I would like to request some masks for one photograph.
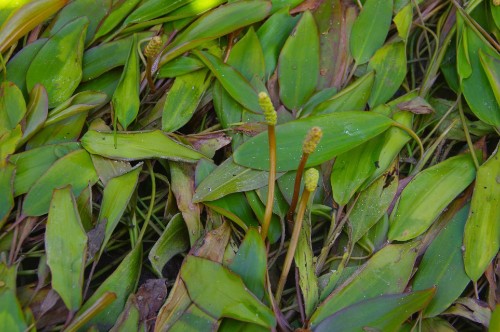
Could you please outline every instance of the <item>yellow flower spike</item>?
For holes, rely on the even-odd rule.
[[[259,98],[259,104],[263,111],[266,121],[267,124],[271,126],[275,126],[277,122],[277,114],[271,100],[269,96],[266,92],[260,92],[258,96]]]
[[[305,173],[305,181],[304,179],[305,185],[305,189],[310,192],[313,192],[316,188],[318,183],[319,177],[319,171],[314,168],[309,168]]]
[[[499,6],[500,4],[500,0],[493,0],[493,4],[496,6]]]
[[[156,57],[159,53],[161,49],[162,45],[162,41],[161,37],[157,36],[154,36],[149,42],[146,47],[144,51],[144,55],[148,58],[152,58]]]
[[[315,150],[317,146],[323,135],[323,133],[321,128],[316,126],[317,127],[312,127],[309,131],[304,141],[303,146],[303,153],[308,154],[312,154]]]

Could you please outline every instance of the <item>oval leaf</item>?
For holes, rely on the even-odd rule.
[[[379,114],[367,112],[342,112],[322,116],[318,116],[292,121],[285,124],[276,126],[277,156],[277,171],[285,171],[297,169],[302,153],[302,146],[304,138],[311,127],[318,126],[322,128],[324,134],[316,150],[308,159],[306,167],[315,166],[353,148],[388,129],[392,125],[392,120]],[[262,170],[269,170],[269,157],[268,136],[267,132],[263,132],[241,145],[234,153],[234,161],[241,165]]]

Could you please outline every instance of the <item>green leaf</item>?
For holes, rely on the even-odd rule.
[[[402,294],[384,295],[352,305],[327,318],[323,321],[315,328],[314,332],[327,331],[336,332],[353,331],[390,331],[397,332],[400,327],[411,315],[424,308],[434,294],[435,289],[431,288],[426,290]]]
[[[45,127],[39,131],[27,142],[26,147],[27,149],[31,149],[45,145],[63,143],[76,141],[80,136],[86,120],[87,118],[87,111],[62,120],[57,123],[52,124]]]
[[[408,281],[412,274],[413,266],[417,253],[415,247],[417,243],[407,243],[398,245],[388,245],[371,257],[366,264],[362,266],[359,270],[339,287],[320,305],[311,318],[311,327],[315,328],[318,324],[329,316],[349,306],[362,300],[374,298],[381,295],[402,292],[405,288]]]
[[[154,270],[158,276],[162,276],[162,272],[163,268],[172,257],[189,249],[189,238],[185,223],[181,214],[178,213],[170,219],[170,220],[162,234],[151,249],[148,256]]]
[[[413,290],[421,290],[435,286],[437,287],[436,293],[434,297],[425,309],[423,313],[425,317],[432,317],[441,313],[455,301],[460,296],[470,280],[465,272],[464,265],[462,258],[462,245],[464,233],[464,226],[467,219],[469,209],[468,206],[461,209],[445,227],[433,241],[427,250],[419,266],[413,282]]]
[[[112,329],[108,330],[110,332],[131,331],[135,331],[139,332],[140,315],[137,300],[135,295],[130,295],[125,305],[123,312],[121,313]]]
[[[119,132],[115,134],[112,132],[99,132],[90,130],[85,133],[81,140],[82,146],[91,153],[103,156],[110,159],[127,160],[138,160],[152,158],[159,158],[177,161],[192,162],[206,157],[195,150],[176,142],[160,131],[130,132]],[[116,148],[115,145],[115,138],[116,140]]]
[[[392,16],[393,4],[393,0],[366,0],[362,9],[352,28],[350,39],[350,47],[351,53],[357,65],[365,64],[372,56],[383,44],[389,31]]]
[[[48,97],[47,93],[45,89],[41,84],[36,84],[30,93],[29,103],[28,104],[26,114],[26,123],[21,141],[18,144],[18,148],[22,145],[27,141],[43,127],[47,118],[48,112]]]
[[[57,188],[71,185],[73,194],[77,197],[83,189],[90,185],[93,185],[98,179],[98,178],[89,155],[85,150],[76,150],[64,156],[57,161],[35,182],[25,197],[23,205],[23,214],[27,216],[39,216],[47,213],[49,209],[52,191]]]
[[[353,149],[337,156],[331,174],[331,182],[333,198],[339,205],[346,205],[358,190],[367,178],[371,176],[377,167],[377,159],[379,152],[379,148],[382,136],[378,136],[373,139],[360,145]]]
[[[250,27],[247,33],[235,44],[230,53],[227,62],[230,65],[240,72],[248,81],[252,81],[255,76],[262,81],[265,75],[265,65],[264,56],[260,42],[252,26]]]
[[[314,92],[319,76],[319,40],[317,27],[314,19],[310,11],[305,11],[294,30],[285,43],[281,51],[279,59],[278,69],[279,91],[281,100],[286,107],[291,110],[297,110],[304,105]]]
[[[81,113],[86,112],[93,109],[98,107],[104,105],[107,99],[107,95],[105,93],[94,91],[85,91],[76,94],[66,101],[62,103],[58,106],[49,112],[48,117],[45,123],[45,126],[51,125],[60,121]]]
[[[10,155],[14,153],[22,137],[21,125],[19,123],[14,129],[0,132],[0,165],[4,163]]]
[[[48,18],[54,14],[66,4],[69,0],[36,0],[30,2],[18,9],[10,15],[0,28],[0,53],[3,53],[21,38],[34,28],[43,22]]]
[[[228,34],[241,28],[260,21],[267,16],[271,8],[271,4],[267,1],[254,0],[256,1],[240,1],[221,6],[213,10],[202,16],[194,22],[177,37],[172,43],[168,45],[160,60],[159,66],[165,65],[164,64],[189,50],[194,48],[206,42],[206,41],[215,39]]]
[[[140,78],[139,57],[137,53],[137,35],[134,35],[132,43],[129,50],[127,61],[125,64],[124,70],[117,87],[113,95],[112,103],[116,118],[123,127],[125,129],[134,121],[138,113],[140,105],[139,90]]]
[[[259,224],[253,213],[253,211],[246,200],[243,193],[234,193],[210,202],[205,202],[204,204],[220,214],[231,220],[245,230],[249,227],[257,227]]]
[[[123,25],[128,25],[142,22],[151,20],[156,18],[162,16],[166,15],[178,8],[184,6],[189,6],[194,0],[175,0],[167,2],[163,0],[150,0],[144,2],[127,17]]]
[[[208,74],[208,70],[200,70],[192,73],[177,77],[169,91],[168,91],[162,114],[162,130],[166,132],[172,132],[177,130],[187,123],[191,118],[196,110],[211,82],[211,78]]]
[[[0,137],[6,132],[13,130],[20,122],[25,115],[26,111],[26,103],[24,99],[23,95],[21,91],[14,83],[8,82],[2,82],[0,85]]]
[[[24,317],[22,308],[16,296],[16,288],[8,288],[4,286],[0,291],[0,320],[2,323],[2,327],[5,331],[22,332],[27,330],[28,326],[26,322]],[[2,277],[0,281],[5,282],[6,271],[1,271],[4,269],[0,266],[0,270]],[[13,271],[17,267],[12,267]],[[14,272],[14,279],[15,277],[15,270]]]
[[[158,78],[173,78],[179,76],[185,75],[201,69],[205,67],[204,63],[198,59],[194,57],[190,56],[182,56],[184,57],[179,57],[169,62],[161,67],[158,72]]]
[[[251,168],[244,167],[237,164],[233,161],[232,157],[230,157],[219,166],[197,186],[193,200],[194,202],[211,201],[222,197],[232,193],[254,190],[267,185],[268,181],[268,172],[256,170]]]
[[[306,317],[310,317],[316,308],[319,300],[319,294],[318,279],[315,273],[314,258],[311,237],[311,220],[309,212],[304,218],[303,224],[301,229],[297,246],[294,256],[294,260],[299,272],[299,285],[304,298],[305,313]]]
[[[364,111],[374,82],[374,72],[369,72],[339,92],[330,99],[321,103],[311,111],[313,115],[320,115],[329,114],[334,112],[355,111]]]
[[[52,22],[49,28],[44,32],[43,36],[51,36],[66,24],[75,19],[84,15],[90,20],[86,35],[85,44],[88,44],[92,39],[101,20],[106,16],[111,5],[112,0],[76,0],[69,3],[60,11]]]
[[[78,317],[93,305],[107,292],[115,293],[116,299],[113,303],[109,305],[95,316],[86,324],[86,328],[95,325],[101,330],[109,330],[115,323],[123,309],[128,296],[135,290],[141,269],[142,261],[142,245],[138,243],[121,262],[111,275],[107,278],[84,304],[75,316]]]
[[[390,240],[404,241],[412,239],[425,232],[439,215],[453,199],[459,195],[466,187],[472,183],[476,175],[475,167],[471,155],[468,153],[461,155],[452,157],[421,172],[405,187],[391,216],[391,223],[388,236]]]
[[[492,90],[496,99],[497,103],[500,103],[500,57],[494,57],[486,53],[481,49],[479,51],[479,57],[484,71],[489,81]]]
[[[194,245],[197,240],[203,235],[203,225],[201,219],[201,205],[193,203],[193,197],[195,189],[194,186],[195,165],[171,162],[169,163],[171,179],[171,190],[176,198],[178,210],[181,212],[187,227],[191,246]]]
[[[184,282],[188,291],[190,297],[200,308],[211,316],[216,319],[223,317],[227,317],[260,325],[269,328],[275,327],[276,321],[273,312],[247,291],[240,277],[231,272],[218,263],[205,259],[192,256],[188,256],[181,269],[180,276]],[[200,275],[207,275],[212,278],[199,278]],[[217,283],[212,281],[217,279]],[[217,301],[213,301],[216,297]]]
[[[27,72],[26,81],[28,90],[31,90],[37,83],[41,84],[46,88],[49,99],[49,107],[53,107],[68,99],[76,89],[82,78],[82,61],[85,36],[89,21],[86,17],[81,17],[68,23],[49,39],[37,54],[33,60]]]
[[[93,39],[93,42],[101,37],[106,35],[119,25],[119,23],[123,21],[132,10],[136,7],[140,0],[128,0],[126,1],[113,1],[114,3],[109,14],[100,22],[99,27]]]
[[[494,310],[493,310],[489,324],[490,331],[500,330],[500,305],[497,304]]]
[[[109,180],[105,187],[102,196],[102,200],[97,225],[101,223],[106,223],[105,232],[103,241],[100,247],[99,257],[102,253],[114,230],[118,224],[137,186],[139,174],[142,169],[142,162],[130,171],[120,176],[115,177]]]
[[[279,54],[283,46],[296,24],[299,18],[299,16],[292,17],[289,13],[288,7],[278,11],[266,20],[258,30],[257,33],[260,43],[262,47],[265,64],[265,71],[266,81],[274,73],[278,60]]]
[[[74,198],[70,187],[66,187],[61,189],[55,189],[52,196],[45,234],[45,244],[47,259],[47,264],[50,268],[52,279],[51,283],[54,290],[60,295],[66,306],[71,311],[75,311],[80,307],[82,300],[83,275],[86,261],[87,241],[87,236],[82,226]]]
[[[496,127],[500,127],[500,107],[493,91],[488,77],[493,78],[492,74],[487,75],[484,70],[480,60],[480,49],[483,53],[483,60],[488,55],[498,60],[498,53],[485,41],[480,36],[479,32],[466,24],[463,24],[461,35],[462,35],[461,45],[458,49],[462,51],[457,53],[458,72],[461,80],[461,87],[465,98],[472,111],[480,120]],[[466,66],[468,70],[462,69]]]
[[[349,221],[351,228],[351,241],[356,242],[374,225],[383,217],[394,198],[398,187],[397,175],[395,174],[395,170],[391,170],[371,184],[368,188],[361,192],[353,208],[349,217]]]
[[[265,293],[265,285],[267,262],[266,248],[261,235],[256,228],[249,228],[237,252],[235,257],[228,267],[231,271],[239,275],[242,279],[244,283],[248,288],[258,299],[262,300]]]
[[[13,184],[15,176],[15,164],[7,163],[3,165],[0,164],[0,230],[6,221],[12,208],[14,207]]]
[[[26,97],[28,93],[26,86],[26,74],[32,61],[36,55],[49,39],[41,38],[30,44],[24,47],[20,50],[15,55],[7,64],[7,80],[12,82],[18,86]]]
[[[8,1],[4,1],[0,3],[0,26],[4,23],[11,13],[17,10],[21,7],[31,1],[29,0],[12,0]]]
[[[465,228],[464,239],[464,245],[465,249],[464,256],[465,269],[468,275],[472,280],[477,281],[484,272],[492,260],[498,252],[500,245],[500,211],[499,207],[500,189],[500,158],[499,147],[497,146],[496,150],[492,156],[482,165],[478,168],[476,183],[475,183],[470,212]]]
[[[398,32],[398,36],[406,43],[408,39],[412,24],[413,24],[413,3],[409,3],[399,11],[395,16],[393,20],[397,28]]]
[[[392,125],[392,120],[379,114],[367,112],[341,112],[322,116],[315,116],[293,121],[276,126],[277,156],[277,171],[284,171],[297,169],[302,153],[303,140],[310,128],[317,125],[322,128],[324,134],[316,150],[308,159],[306,167],[315,166],[353,148],[387,130]],[[237,149],[233,156],[235,162],[243,166],[264,170],[269,168],[268,136],[267,132],[263,132],[246,142]]]
[[[375,79],[373,85],[372,92],[368,101],[369,104],[372,108],[386,102],[396,93],[403,81],[406,75],[407,69],[406,50],[406,46],[404,42],[395,42],[386,45],[378,50],[370,60],[368,66],[368,70],[375,70]]]
[[[207,52],[194,50],[193,52],[211,71],[230,96],[247,109],[256,113],[263,113],[259,105],[257,93],[247,80],[243,77],[241,73],[234,68],[222,62],[223,61]]]
[[[10,162],[16,165],[16,174],[14,184],[14,189],[15,197],[28,192],[31,187],[51,166],[55,162],[60,158],[80,148],[79,143],[64,143],[62,144],[49,145],[12,155],[10,158]]]

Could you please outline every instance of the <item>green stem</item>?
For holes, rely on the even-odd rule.
[[[461,121],[463,126],[464,132],[466,139],[472,158],[475,165],[476,169],[479,169],[480,165],[475,152],[474,146],[472,142],[468,128],[466,123],[466,119],[464,114],[461,97],[460,97],[458,105],[459,112]]]
[[[269,151],[269,170],[268,189],[268,193],[266,205],[262,226],[262,230],[261,234],[263,239],[265,240],[267,236],[272,215],[274,199],[275,184],[276,174],[276,148],[275,125],[268,125]]]

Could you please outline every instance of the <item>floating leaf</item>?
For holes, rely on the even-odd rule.
[[[129,25],[134,23],[138,23],[154,19],[158,17],[166,15],[178,8],[190,4],[194,0],[174,0],[166,3],[162,0],[152,0],[144,2],[127,17],[123,25]]]
[[[458,72],[461,82],[461,87],[465,98],[473,113],[481,120],[496,127],[500,127],[500,107],[493,91],[488,76],[492,77],[493,74],[486,75],[480,60],[480,49],[483,53],[483,60],[488,56],[498,59],[498,53],[492,48],[490,44],[483,40],[478,31],[467,24],[462,22],[461,37],[461,41],[457,51],[457,62]],[[498,87],[492,86],[496,89]]]
[[[404,290],[413,270],[413,266],[417,253],[415,249],[415,243],[408,243],[399,245],[388,245],[371,257],[366,264],[362,266],[359,270],[342,285],[340,286],[320,305],[311,318],[311,327],[315,328],[318,324],[329,316],[352,304],[381,295],[400,292]]]
[[[29,216],[39,216],[48,212],[51,198],[51,194],[54,189],[66,186],[71,184],[73,195],[78,196],[81,191],[89,185],[93,185],[98,179],[98,178],[89,155],[85,150],[76,150],[64,156],[57,161],[35,182],[25,197],[23,205],[23,214]]]
[[[86,29],[90,21],[85,17],[81,17],[68,23],[49,39],[36,55],[27,71],[26,82],[29,91],[38,83],[43,85],[47,91],[49,99],[49,107],[53,107],[68,99],[76,89],[82,78],[82,61]]]
[[[295,26],[300,16],[293,17],[289,13],[288,7],[278,11],[265,21],[263,25],[258,29],[257,34],[262,47],[265,64],[265,74],[267,79],[272,75],[275,70],[278,60],[279,54],[283,46],[289,35]]]
[[[350,47],[351,53],[358,66],[367,62],[375,52],[378,49],[382,46],[388,33],[391,22],[393,6],[393,0],[366,0],[362,9],[352,28],[350,39]]]
[[[393,169],[372,183],[368,188],[361,192],[353,208],[349,217],[349,221],[351,228],[351,238],[353,242],[356,242],[374,225],[383,217],[393,200],[397,190],[398,186],[397,174],[394,174],[395,170]]]
[[[15,171],[15,167],[12,163],[8,163],[4,165],[0,165],[0,229],[7,219],[11,210],[14,206],[13,186]]]
[[[104,223],[106,224],[104,238],[100,248],[100,255],[101,255],[114,230],[118,224],[134,192],[137,185],[139,175],[142,168],[142,163],[141,163],[128,172],[120,176],[115,177],[109,180],[104,189],[102,196],[102,201],[99,213],[97,224]]]
[[[453,199],[459,195],[466,187],[472,183],[476,175],[475,167],[471,155],[468,153],[461,155],[452,157],[421,172],[405,187],[391,216],[391,223],[388,236],[390,240],[405,241],[416,237],[426,231],[432,223]]]
[[[395,42],[386,45],[378,50],[370,60],[368,66],[368,70],[375,70],[375,79],[373,85],[372,92],[368,101],[370,106],[374,107],[387,101],[396,93],[404,79],[407,71],[406,54],[406,46],[404,42]]]
[[[49,28],[44,32],[43,36],[49,36],[55,33],[66,24],[79,17],[83,16],[82,13],[88,18],[90,22],[87,30],[85,42],[87,44],[91,41],[101,20],[106,16],[111,5],[112,0],[78,0],[70,2],[60,11],[52,22]]]
[[[140,0],[129,0],[125,1],[114,1],[110,12],[103,20],[99,25],[98,30],[97,30],[93,39],[94,41],[107,34],[113,30],[114,28],[118,26],[120,22],[124,20],[131,11],[136,7]]]
[[[256,170],[254,169],[241,166],[235,163],[232,158],[228,158],[200,183],[196,189],[196,192],[193,198],[194,202],[211,201],[232,193],[253,190],[267,185],[268,181],[268,172]]]
[[[468,211],[468,207],[463,207],[448,223],[445,227],[433,241],[426,251],[413,281],[413,290],[421,290],[435,286],[437,287],[436,294],[424,310],[424,317],[432,317],[441,313],[457,299],[466,287],[470,280],[465,272],[462,257],[462,248],[464,226],[467,219]]]
[[[151,249],[148,256],[154,270],[158,276],[162,276],[162,270],[165,265],[172,257],[189,249],[189,238],[185,223],[181,214],[177,214],[172,217],[162,234]]]
[[[306,102],[316,89],[316,85],[319,77],[319,40],[317,27],[314,18],[310,12],[306,11],[302,16],[294,30],[285,43],[279,57],[278,74],[280,97],[283,103],[288,109],[297,110]]]
[[[246,1],[234,2],[217,8],[202,16],[194,22],[177,37],[172,43],[168,45],[160,61],[160,66],[164,64],[189,50],[194,48],[204,43],[209,40],[213,40],[245,26],[250,25],[261,20],[267,16],[271,8],[271,4],[267,1],[255,0],[257,1]]]
[[[3,53],[18,40],[55,13],[65,5],[69,0],[37,0],[35,1],[31,1],[18,9],[9,16],[0,28],[0,53]]]
[[[30,97],[29,102],[27,108],[26,121],[26,125],[23,131],[23,135],[21,140],[18,145],[18,147],[24,144],[28,140],[43,127],[47,118],[48,112],[48,98],[47,93],[45,89],[42,85],[37,84],[30,93]]]
[[[47,121],[45,122],[45,126],[47,126],[58,122],[80,113],[85,112],[103,105],[106,101],[107,95],[101,92],[93,91],[84,91],[74,95],[69,99],[58,106],[49,112]]]
[[[361,77],[344,89],[339,92],[330,99],[319,104],[312,111],[312,115],[321,115],[335,112],[354,111],[363,111],[365,108],[373,86],[375,76],[373,72],[369,72]]]
[[[350,331],[387,331],[398,331],[400,326],[414,313],[424,308],[434,294],[435,289],[432,288],[427,290],[416,292],[402,294],[388,295],[384,295],[352,305],[327,318],[319,324],[314,331],[329,331],[333,332]]]
[[[100,132],[89,130],[81,139],[82,146],[91,153],[103,156],[110,159],[127,160],[136,160],[152,158],[160,158],[178,161],[193,162],[206,157],[196,151],[173,140],[160,131],[138,132],[120,132],[115,134],[112,132]],[[116,148],[115,145],[115,138],[116,140]]]
[[[477,176],[472,199],[470,213],[465,227],[464,242],[465,251],[464,256],[465,269],[468,275],[472,280],[477,281],[485,271],[487,267],[498,252],[500,245],[500,211],[499,207],[500,189],[500,154],[498,146],[496,151],[484,164],[480,166],[477,172]]]
[[[318,126],[322,128],[324,135],[316,150],[308,159],[306,167],[315,166],[353,148],[383,132],[391,126],[392,120],[379,114],[368,112],[342,112],[321,116],[315,116],[289,122],[276,127],[277,155],[277,171],[293,170],[297,168],[302,154],[302,147],[303,139],[311,127]],[[254,137],[239,147],[233,155],[235,162],[243,166],[264,170],[268,169],[269,165],[268,138],[267,131]]]
[[[95,316],[88,322],[86,326],[95,325],[100,329],[107,330],[113,326],[123,309],[128,296],[135,290],[137,284],[142,263],[141,260],[142,248],[142,244],[137,244],[120,263],[110,276],[107,278],[84,304],[75,316],[78,317],[97,302],[102,296],[109,292],[115,293],[116,300]]]
[[[206,52],[194,50],[194,52],[211,71],[230,96],[247,109],[256,113],[263,113],[259,105],[257,93],[247,80],[235,69],[232,67],[223,63],[222,60]]]
[[[31,187],[50,167],[58,159],[73,151],[80,149],[79,143],[65,143],[63,144],[49,145],[34,149],[10,156],[10,162],[16,165],[16,175],[14,183],[14,190],[15,196],[17,196],[28,192]]]
[[[331,175],[331,181],[333,197],[336,202],[341,205],[346,205],[358,190],[363,183],[377,168],[377,161],[381,137],[379,136],[369,141],[360,145],[353,149],[338,156],[334,163]]]
[[[80,306],[82,302],[83,272],[84,273],[87,244],[87,236],[82,226],[74,198],[70,187],[66,187],[61,189],[55,189],[52,196],[46,228],[45,239],[45,243],[47,259],[47,264],[50,268],[52,277],[51,286],[62,298],[67,308],[71,311],[76,311]]]
[[[249,228],[232,262],[228,266],[229,269],[240,276],[247,287],[258,299],[263,299],[265,292],[266,266],[267,266],[266,248],[262,237],[256,228]]]
[[[177,77],[167,95],[163,110],[162,121],[162,130],[166,132],[172,132],[179,129],[190,120],[197,108],[210,84],[211,80],[207,70],[200,70],[192,73]]]
[[[26,111],[26,104],[22,93],[20,89],[14,84],[10,82],[2,82],[0,85],[0,137],[6,132],[14,129],[18,125],[25,115]]]
[[[26,83],[26,74],[32,61],[41,48],[44,46],[48,39],[44,38],[41,38],[30,44],[27,45],[18,52],[7,64],[7,80],[12,82],[18,86],[26,97],[28,94]]]
[[[260,325],[269,328],[275,327],[276,321],[273,312],[247,291],[241,279],[218,263],[205,259],[192,256],[188,256],[181,269],[180,276],[184,282],[191,298],[197,305],[214,318],[227,317]],[[197,278],[201,275],[210,275],[212,279],[204,278]],[[217,280],[216,284],[210,279]],[[217,301],[212,300],[217,297]]]
[[[134,35],[132,43],[130,47],[127,60],[125,64],[124,70],[117,87],[113,95],[112,103],[116,118],[121,125],[126,129],[135,119],[138,113],[140,104],[139,91],[140,78],[139,57],[137,53],[137,35]]]

